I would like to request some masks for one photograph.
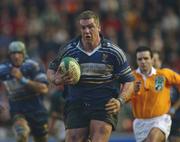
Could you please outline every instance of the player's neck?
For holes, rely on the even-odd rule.
[[[148,76],[151,74],[151,70],[144,71],[146,70],[141,70],[141,73],[145,76],[147,77]]]
[[[86,42],[82,40],[82,46],[83,50],[85,50],[87,52],[91,52],[96,48],[97,48],[100,43],[100,39],[94,42]]]

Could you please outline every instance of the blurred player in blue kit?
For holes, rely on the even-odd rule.
[[[48,83],[46,74],[37,62],[27,57],[26,49],[24,43],[20,41],[14,41],[10,43],[8,50],[8,60],[0,64],[0,80],[5,86],[7,90],[10,108],[10,113],[13,123],[13,130],[15,134],[16,140],[18,142],[27,142],[29,137],[30,133],[32,134],[35,142],[47,142],[47,128],[48,114],[46,109],[43,104],[43,95],[48,92]]]
[[[79,16],[78,20],[78,24],[80,31],[81,35],[71,41],[61,48],[59,53],[57,57],[50,63],[49,68],[47,72],[48,78],[50,82],[56,85],[66,85],[66,90],[68,95],[65,95],[65,116],[66,138],[66,142],[87,142],[89,136],[91,142],[108,142],[112,131],[115,129],[117,122],[117,113],[119,112],[121,105],[127,98],[131,93],[133,89],[133,82],[134,78],[132,75],[130,66],[128,64],[127,59],[125,54],[119,47],[103,37],[100,33],[101,29],[99,18],[93,11],[88,10],[83,12]],[[80,65],[81,69],[81,76],[80,80],[77,84],[73,85],[71,73],[69,72],[63,75],[60,72],[59,64],[64,57],[71,57],[75,58]],[[117,84],[118,81],[123,85],[121,92],[119,92],[120,84]],[[113,114],[107,114],[110,110]],[[109,102],[107,106],[105,105]]]

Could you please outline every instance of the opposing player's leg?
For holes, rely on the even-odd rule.
[[[42,109],[43,110],[32,111],[34,112],[28,113],[27,112],[26,117],[28,121],[30,129],[31,129],[31,133],[33,137],[35,142],[48,142],[48,118],[47,111]]]
[[[164,115],[152,118],[146,119],[135,119],[133,123],[133,129],[136,141],[139,142],[165,142],[167,139],[169,135],[171,126],[171,119],[170,115],[166,114],[164,114]]]
[[[69,112],[68,113],[66,116],[65,120],[66,130],[66,134],[65,141],[68,142],[86,142],[88,138],[88,134],[89,130],[88,126],[88,122],[85,118],[81,110],[82,109],[76,109],[76,111],[73,110]]]
[[[66,130],[66,134],[65,141],[68,142],[87,142],[89,134],[89,119],[85,111],[84,110],[84,106],[82,106],[82,102],[79,100],[71,102],[69,102],[67,101],[65,105],[64,121],[65,123]]]
[[[91,142],[108,142],[109,139],[112,131],[112,125],[106,122],[101,121],[97,120],[91,120],[90,129],[90,136]]]
[[[66,141],[67,142],[86,142],[88,138],[88,128],[78,128],[74,129],[67,129],[66,132],[66,139],[65,137]]]
[[[25,118],[21,115],[17,115],[14,117],[13,130],[15,134],[15,137],[17,142],[28,142],[29,135],[30,131],[30,129],[28,125],[28,123]]]
[[[158,128],[152,128],[148,136],[145,141],[146,142],[165,142],[166,140],[166,138],[165,133]]]

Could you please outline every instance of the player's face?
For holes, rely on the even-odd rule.
[[[90,18],[92,19],[82,19],[78,22],[80,22],[80,30],[82,37],[82,39],[84,44],[96,45],[98,43],[99,45],[99,41],[100,37],[99,36],[100,28],[99,24],[96,23],[94,18]]]
[[[22,62],[23,64],[24,57],[23,53],[17,52],[13,52],[15,53],[11,53],[10,56],[11,61],[13,65],[17,67],[21,66]]]
[[[138,53],[136,55],[137,63],[142,73],[147,74],[149,74],[151,70],[153,61],[152,59],[149,51],[144,51],[140,52],[136,52]]]

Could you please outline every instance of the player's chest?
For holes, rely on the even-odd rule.
[[[137,76],[134,78],[136,78],[135,81],[135,90],[138,91],[142,91],[157,92],[155,93],[163,91],[164,87],[165,89],[166,80],[163,76],[159,75],[155,76],[153,76],[145,78]]]

